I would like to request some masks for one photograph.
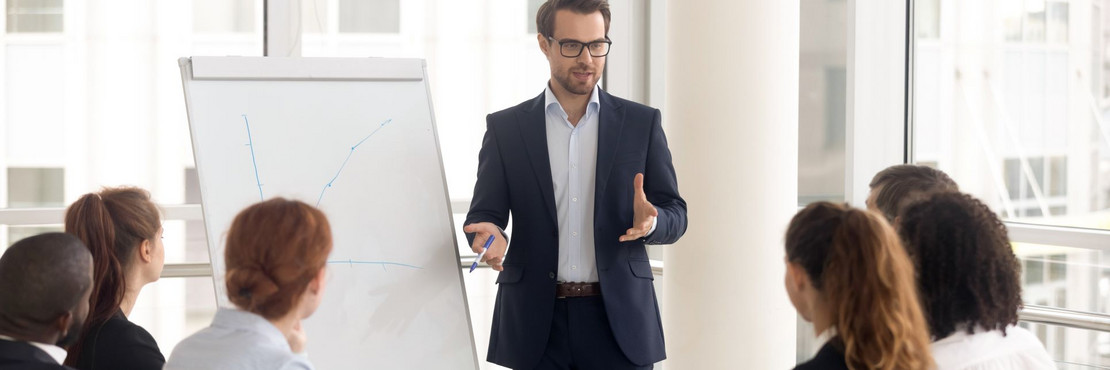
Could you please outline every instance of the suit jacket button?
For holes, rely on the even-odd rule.
[[[555,273],[553,272],[549,272],[549,278],[554,279],[555,277]]]

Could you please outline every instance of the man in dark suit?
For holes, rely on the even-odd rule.
[[[495,238],[483,260],[500,272],[487,360],[514,369],[647,369],[666,357],[661,323],[645,244],[669,244],[678,240],[686,230],[686,205],[679,192],[659,110],[612,96],[597,87],[611,43],[607,36],[610,16],[608,3],[603,0],[548,0],[537,13],[538,45],[549,61],[552,74],[544,93],[532,100],[488,116],[473,199],[464,230],[477,254],[489,238]],[[504,231],[511,212],[513,224],[511,249]]]
[[[66,356],[66,351],[60,347],[70,344],[78,335],[89,309],[89,299],[92,288],[93,269],[91,254],[79,239],[69,234],[59,233],[47,233],[23,239],[9,247],[0,258],[0,370],[17,369],[72,369],[61,365]]]

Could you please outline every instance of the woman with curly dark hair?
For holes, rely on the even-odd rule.
[[[970,195],[954,192],[942,192],[930,195],[922,201],[909,205],[902,210],[898,230],[918,273],[917,286],[933,342],[933,353],[939,369],[1055,369],[1055,365],[1035,336],[1028,331],[1017,326],[1018,311],[1022,305],[1019,262],[1012,250],[1005,226],[987,206]]]
[[[817,202],[808,206],[797,214],[790,223],[785,239],[786,267],[785,285],[792,303],[803,318],[813,323],[820,349],[813,359],[795,368],[800,370],[817,369],[869,369],[902,370],[933,369],[927,329],[914,287],[914,275],[912,265],[896,234],[882,217],[875,213],[826,202]]]

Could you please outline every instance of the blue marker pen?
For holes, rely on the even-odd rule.
[[[472,264],[469,272],[473,272],[477,268],[478,264],[482,259],[488,250],[495,238],[495,236],[491,235],[484,244],[482,252],[477,256],[475,260]]]

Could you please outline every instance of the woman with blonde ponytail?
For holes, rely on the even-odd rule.
[[[328,220],[320,210],[299,201],[276,198],[250,206],[235,217],[228,232],[225,253],[226,274],[225,279],[229,299],[238,309],[220,309],[210,326],[179,342],[164,369],[234,369],[238,370],[313,369],[312,365],[304,355],[306,338],[300,321],[310,316],[321,302],[324,286],[326,260],[332,248],[332,236]]]
[[[159,279],[164,263],[164,251],[160,213],[147,191],[132,187],[118,187],[84,195],[68,208],[65,215],[65,231],[76,236],[84,242],[92,254],[94,263],[94,279],[90,302],[90,311],[77,341],[69,347],[65,364],[81,370],[130,370],[161,369],[165,360],[154,339],[147,331],[127,319],[143,286]]]
[[[796,369],[868,369],[899,370],[932,369],[928,328],[918,302],[912,264],[892,228],[878,214],[825,202],[819,202],[810,205],[798,213],[790,223],[786,236],[786,291],[801,316],[814,324],[820,349],[813,359],[796,367]]]

